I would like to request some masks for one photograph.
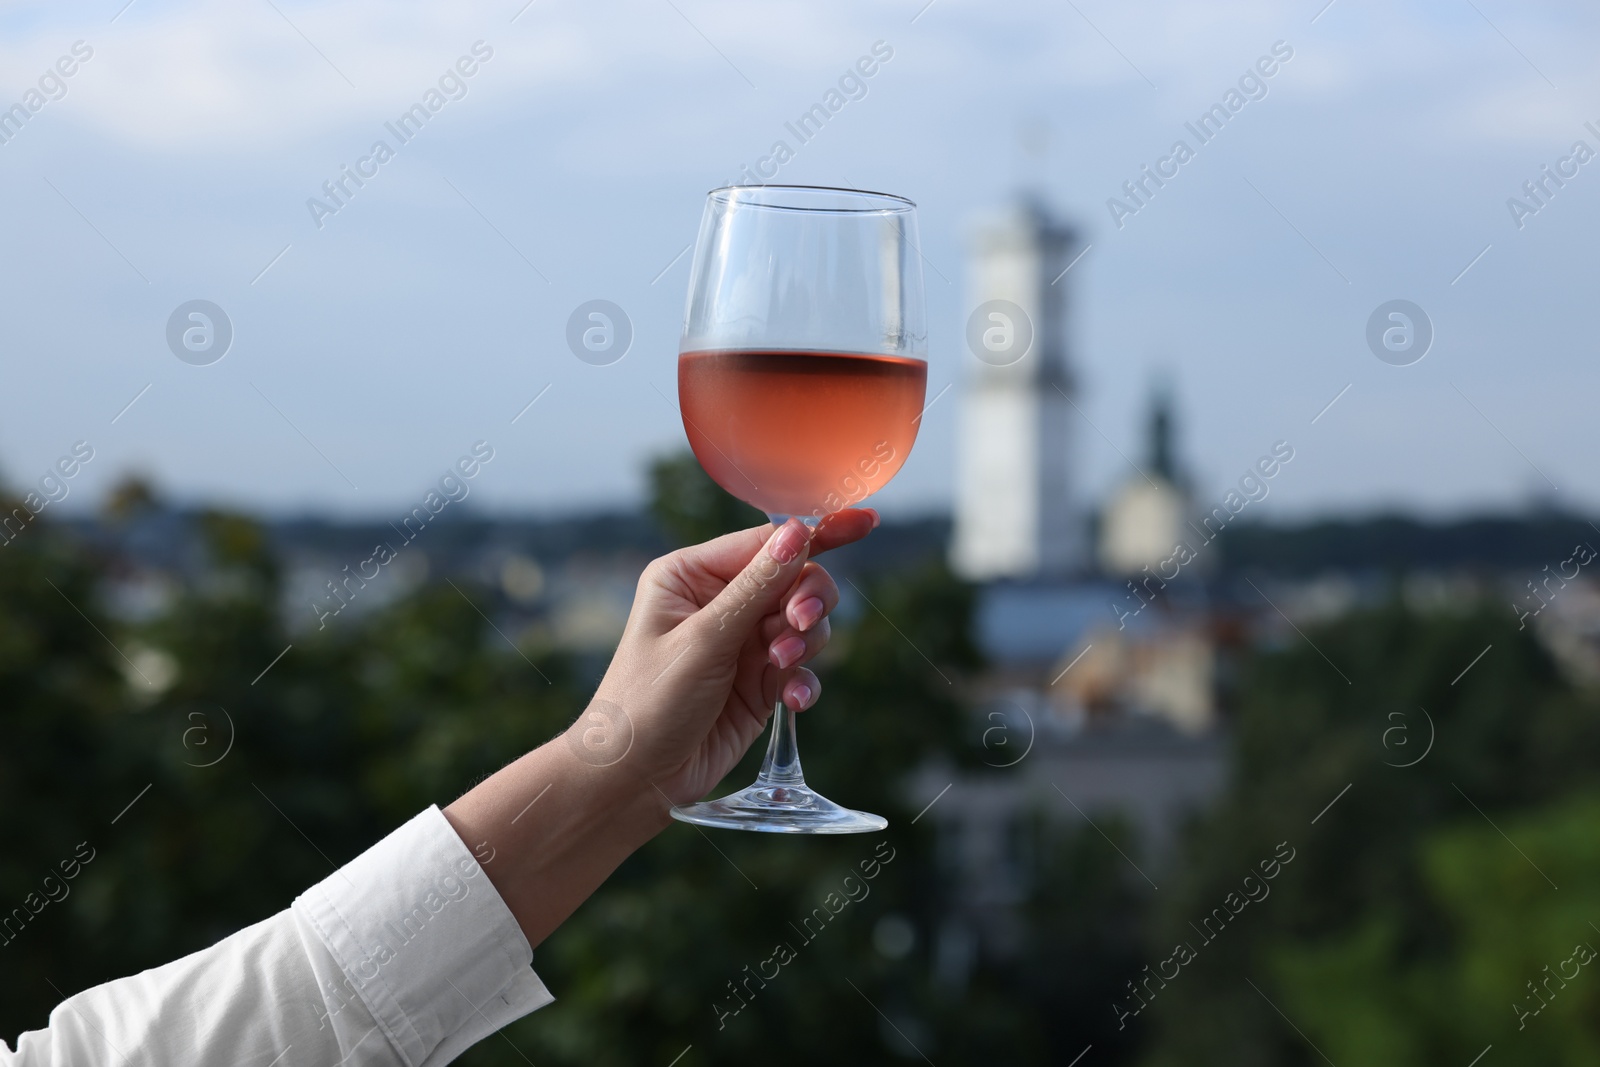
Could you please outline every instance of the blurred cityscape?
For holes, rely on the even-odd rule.
[[[825,561],[842,588],[841,619],[868,611],[853,583],[929,565],[947,555],[976,585],[973,632],[985,666],[959,686],[983,766],[957,770],[938,755],[909,782],[912,795],[940,800],[929,811],[949,875],[961,886],[941,927],[940,968],[957,985],[980,950],[1014,955],[1028,934],[1018,913],[1034,875],[1027,821],[1039,809],[1070,825],[1107,812],[1130,820],[1145,868],[1155,874],[1169,861],[1179,828],[1221,790],[1227,773],[1232,685],[1240,655],[1304,641],[1306,630],[1395,599],[1418,614],[1468,614],[1488,602],[1523,624],[1575,685],[1600,686],[1600,583],[1570,562],[1600,536],[1586,518],[1554,513],[1429,522],[1394,516],[1285,525],[1242,522],[1221,535],[1219,521],[1200,510],[1175,448],[1176,399],[1153,388],[1143,456],[1112,499],[1082,505],[1082,548],[1051,569],[1030,562],[978,565],[960,558],[963,520],[1000,511],[991,491],[977,490],[956,516],[885,522],[865,543],[837,551]],[[598,679],[623,629],[639,573],[672,543],[648,513],[620,512],[554,519],[442,518],[370,581],[354,568],[380,544],[407,545],[393,524],[298,518],[264,523],[284,573],[279,610],[286,633],[296,638],[378,613],[434,583],[449,579],[489,593],[479,604],[495,631],[522,648],[553,648],[574,656],[591,682]],[[112,618],[134,626],[164,617],[188,588],[216,581],[200,514],[164,506],[142,482],[122,486],[102,518],[64,524],[109,563],[100,593]],[[134,648],[127,665],[130,685],[148,677],[158,698],[179,668],[158,648]],[[1176,544],[1208,545],[1179,576],[1171,562]],[[1067,533],[1041,524],[1040,540]],[[1325,684],[1339,682],[1339,669],[1329,664]],[[1065,478],[1036,488],[1067,490]]]
[[[974,1049],[1003,1049],[1038,1063],[1099,1040],[1128,1063],[1136,1044],[1119,1045],[1155,919],[1137,918],[1160,883],[1200,878],[1183,861],[1227,806],[1264,782],[1260,738],[1288,728],[1264,702],[1354,700],[1367,762],[1397,769],[1428,758],[1442,706],[1430,712],[1401,692],[1455,700],[1465,678],[1532,656],[1540,688],[1588,695],[1600,684],[1600,586],[1586,570],[1600,533],[1585,517],[1551,511],[1430,522],[1400,514],[1272,524],[1251,510],[1296,455],[1292,441],[1265,441],[1221,490],[1199,484],[1185,463],[1183,398],[1166,382],[1153,380],[1127,477],[1104,499],[1090,499],[1078,479],[1075,442],[1092,428],[1076,402],[1095,361],[1072,354],[1068,271],[1079,250],[1074,233],[1035,199],[1019,198],[973,228],[967,286],[979,330],[998,328],[997,343],[977,342],[962,412],[955,512],[891,522],[826,561],[842,588],[842,644],[818,667],[826,688],[839,679],[838,709],[867,717],[887,709],[884,685],[900,686],[908,718],[947,702],[956,718],[890,774],[882,733],[848,742],[863,773],[884,779],[906,833],[927,831],[936,893],[880,916],[870,941],[882,960],[920,959],[932,995],[974,1004],[994,974],[1025,974],[1038,1032],[1023,1041],[1015,1024],[974,1023]],[[606,667],[645,562],[681,542],[760,519],[712,487],[685,453],[656,461],[652,509],[560,517],[488,517],[448,504],[449,486],[407,515],[357,523],[305,517],[245,521],[169,504],[149,482],[126,479],[95,515],[32,525],[31,509],[18,501],[3,537],[37,556],[0,555],[19,605],[32,568],[66,553],[89,570],[76,588],[117,641],[109,657],[135,710],[216,700],[174,620],[211,606],[267,595],[258,624],[282,635],[284,654],[399,625],[444,627],[438,604],[453,604],[459,627],[488,626],[474,646],[512,652],[571,695],[540,722],[558,725]],[[38,650],[10,653],[17,722],[50,714]],[[883,1045],[959,1045],[908,992]],[[1407,679],[1406,656],[1434,662],[1433,627],[1488,635],[1476,658],[1452,652],[1447,674]],[[1115,889],[1095,904],[1062,900],[1097,883],[1061,858],[1104,843]],[[285,690],[281,729],[313,705],[342,722],[335,698]],[[85,922],[102,937],[119,890],[104,886]],[[21,793],[23,747],[0,761],[0,787]],[[1040,960],[1041,947],[1100,945],[1077,962]],[[248,697],[279,663],[263,652],[255,681],[225,683]],[[1050,941],[1073,906],[1091,929]],[[1400,852],[1412,864],[1429,821],[1418,818]],[[21,866],[3,887],[20,901],[34,873]],[[328,808],[308,801],[299,817],[315,827]],[[1247,1062],[1309,1062],[1301,1050]],[[1276,751],[1309,753],[1314,732]],[[27,917],[4,929],[7,943],[26,935]],[[1321,912],[1309,928],[1326,934],[1338,926]],[[617,964],[602,956],[583,965],[600,974]],[[354,842],[378,818],[341,830]],[[593,1035],[564,1047],[598,1053]],[[376,669],[354,651],[344,669]],[[1386,647],[1355,653],[1381,630]],[[464,766],[492,769],[486,749]],[[663,1027],[688,1025],[662,1007]],[[1063,979],[1051,966],[1094,972]],[[948,617],[945,637],[921,635]],[[855,801],[855,783],[828,790]],[[871,666],[850,665],[877,647]],[[1517,717],[1502,700],[1492,714]],[[403,656],[384,670],[411,670]]]

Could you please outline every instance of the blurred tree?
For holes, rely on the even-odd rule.
[[[1189,943],[1198,956],[1155,993],[1150,1012],[1132,1024],[1152,1027],[1151,1067],[1321,1063],[1309,1040],[1339,1062],[1466,1063],[1504,1028],[1524,977],[1507,986],[1495,1012],[1487,1014],[1476,973],[1435,984],[1448,960],[1476,961],[1474,925],[1493,912],[1527,915],[1529,937],[1552,915],[1557,893],[1530,903],[1527,887],[1545,884],[1487,824],[1483,813],[1505,827],[1515,813],[1557,801],[1589,785],[1600,751],[1600,716],[1593,696],[1572,691],[1530,634],[1517,631],[1504,611],[1422,618],[1392,604],[1317,628],[1280,651],[1255,654],[1240,675],[1233,779],[1225,796],[1192,838],[1181,877],[1163,897],[1155,944]],[[1211,941],[1195,928],[1273,856],[1281,842],[1295,851],[1261,902],[1246,905]],[[1493,833],[1505,852],[1486,867],[1467,841],[1480,831]],[[1495,981],[1509,980],[1522,958],[1503,953]],[[1477,892],[1478,903],[1466,909],[1461,892]],[[1340,1004],[1316,1004],[1322,991]],[[1540,849],[1541,867],[1557,854]]]
[[[158,496],[152,483],[142,476],[129,474],[122,477],[111,487],[102,505],[102,512],[110,521],[122,521],[149,510],[158,505]]]
[[[1066,831],[1055,820],[1041,820],[1034,834],[1039,843],[1039,870],[1024,913],[1028,948],[1017,961],[1011,980],[1025,1013],[1039,1024],[1042,1047],[1035,1063],[1066,1063],[1091,1044],[1099,1063],[1129,1063],[1143,1033],[1135,1028],[1121,1028],[1107,1006],[1128,996],[1123,984],[1138,973],[1147,959],[1143,949],[1150,894],[1143,878],[1130,870],[1123,855],[1137,853],[1136,837],[1124,818],[1104,818],[1096,821],[1112,840],[1082,823]]]
[[[1421,853],[1424,887],[1447,935],[1418,949],[1403,935],[1404,908],[1377,906],[1364,916],[1349,936],[1287,947],[1275,954],[1276,972],[1287,996],[1285,1008],[1332,1059],[1403,1066],[1470,1060],[1491,1043],[1514,1061],[1566,1067],[1600,1063],[1600,928],[1600,798],[1587,794],[1506,821],[1497,829],[1478,817],[1427,835]]]
[[[74,976],[88,972],[96,947],[89,918],[105,914],[105,856],[113,830],[108,824],[147,782],[136,748],[128,743],[130,704],[123,676],[126,665],[113,646],[94,633],[112,629],[95,607],[95,573],[89,561],[63,547],[47,520],[37,519],[0,551],[0,693],[0,738],[0,843],[0,1023],[13,1035],[24,1021],[43,1023],[45,1011],[58,1000],[47,979],[72,989]],[[92,856],[86,871],[76,862]]]
[[[0,915],[45,896],[44,880],[88,845],[66,893],[0,942],[0,1032],[8,1038],[42,1024],[62,994],[166,962],[286,907],[294,896],[429,803],[446,803],[470,783],[565,725],[582,705],[559,658],[536,656],[537,670],[507,648],[456,591],[432,589],[366,620],[341,614],[323,632],[286,633],[281,622],[279,569],[258,526],[240,516],[212,513],[198,517],[206,557],[165,613],[144,624],[121,621],[99,608],[107,562],[87,556],[44,521],[0,554],[0,680],[8,699],[0,711],[0,841]],[[146,684],[137,665],[154,659],[176,665],[165,688]]]
[[[697,544],[732,531],[760,525],[766,521],[766,516],[757,509],[738,500],[715,483],[705,472],[691,451],[659,456],[651,462],[648,472],[650,514],[677,545]]]

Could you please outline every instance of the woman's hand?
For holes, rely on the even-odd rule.
[[[697,801],[732,768],[761,733],[779,698],[797,712],[812,706],[821,690],[817,677],[804,665],[820,652],[830,637],[828,615],[838,603],[838,586],[812,556],[865,536],[879,522],[875,512],[863,509],[830,514],[814,533],[797,520],[741,531],[658,558],[643,573],[622,641],[588,711],[572,726],[567,739],[585,759],[649,780],[672,805]]]
[[[490,776],[446,808],[444,813],[479,862],[532,945],[536,946],[593,892],[624,858],[670,823],[668,810],[702,797],[731,769],[761,732],[779,696],[798,711],[814,704],[821,686],[805,664],[828,643],[828,613],[837,605],[838,588],[811,556],[861,538],[879,523],[875,511],[863,509],[834,513],[812,531],[793,519],[775,531],[770,525],[739,532],[653,560],[642,577],[620,646],[586,712],[563,734]]]

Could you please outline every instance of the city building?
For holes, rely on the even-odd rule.
[[[1186,480],[1178,468],[1175,454],[1173,397],[1170,389],[1162,384],[1153,391],[1147,426],[1146,453],[1141,464],[1108,499],[1101,515],[1097,551],[1099,564],[1106,573],[1114,575],[1136,575],[1146,568],[1153,568],[1171,556],[1175,545],[1185,540],[1185,525],[1191,518],[1192,504]]]
[[[961,576],[978,581],[1059,577],[1079,573],[1088,562],[1087,521],[1073,473],[1074,379],[1070,364],[1066,331],[1067,300],[1065,274],[1077,247],[1073,231],[1053,219],[1041,203],[1024,197],[980,221],[973,232],[967,278],[968,344],[974,356],[960,415],[952,568]]]
[[[960,418],[956,502],[950,552],[953,569],[979,585],[975,630],[988,666],[967,694],[981,734],[986,769],[928,766],[913,785],[914,796],[943,798],[927,812],[938,829],[951,892],[938,932],[939,973],[956,986],[977,954],[1009,955],[1027,936],[1017,911],[1032,878],[1029,828],[1040,819],[1069,826],[1126,827],[1130,878],[1147,880],[1171,859],[1182,822],[1214,796],[1225,780],[1227,749],[1216,702],[1217,650],[1203,584],[1192,575],[1170,588],[1145,572],[1170,556],[1191,514],[1190,494],[1176,454],[1173,393],[1164,386],[1153,391],[1143,463],[1102,505],[1096,542],[1089,542],[1090,506],[1078,480],[1074,431],[1082,419],[1067,341],[1067,268],[1077,253],[1074,235],[1037,201],[1021,199],[981,221],[974,234],[968,271],[970,376]]]

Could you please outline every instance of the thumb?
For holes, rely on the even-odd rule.
[[[741,644],[762,618],[776,610],[785,594],[799,576],[809,553],[811,530],[796,518],[790,518],[771,535],[764,546],[709,604],[696,613],[696,624],[706,639],[732,649]]]

